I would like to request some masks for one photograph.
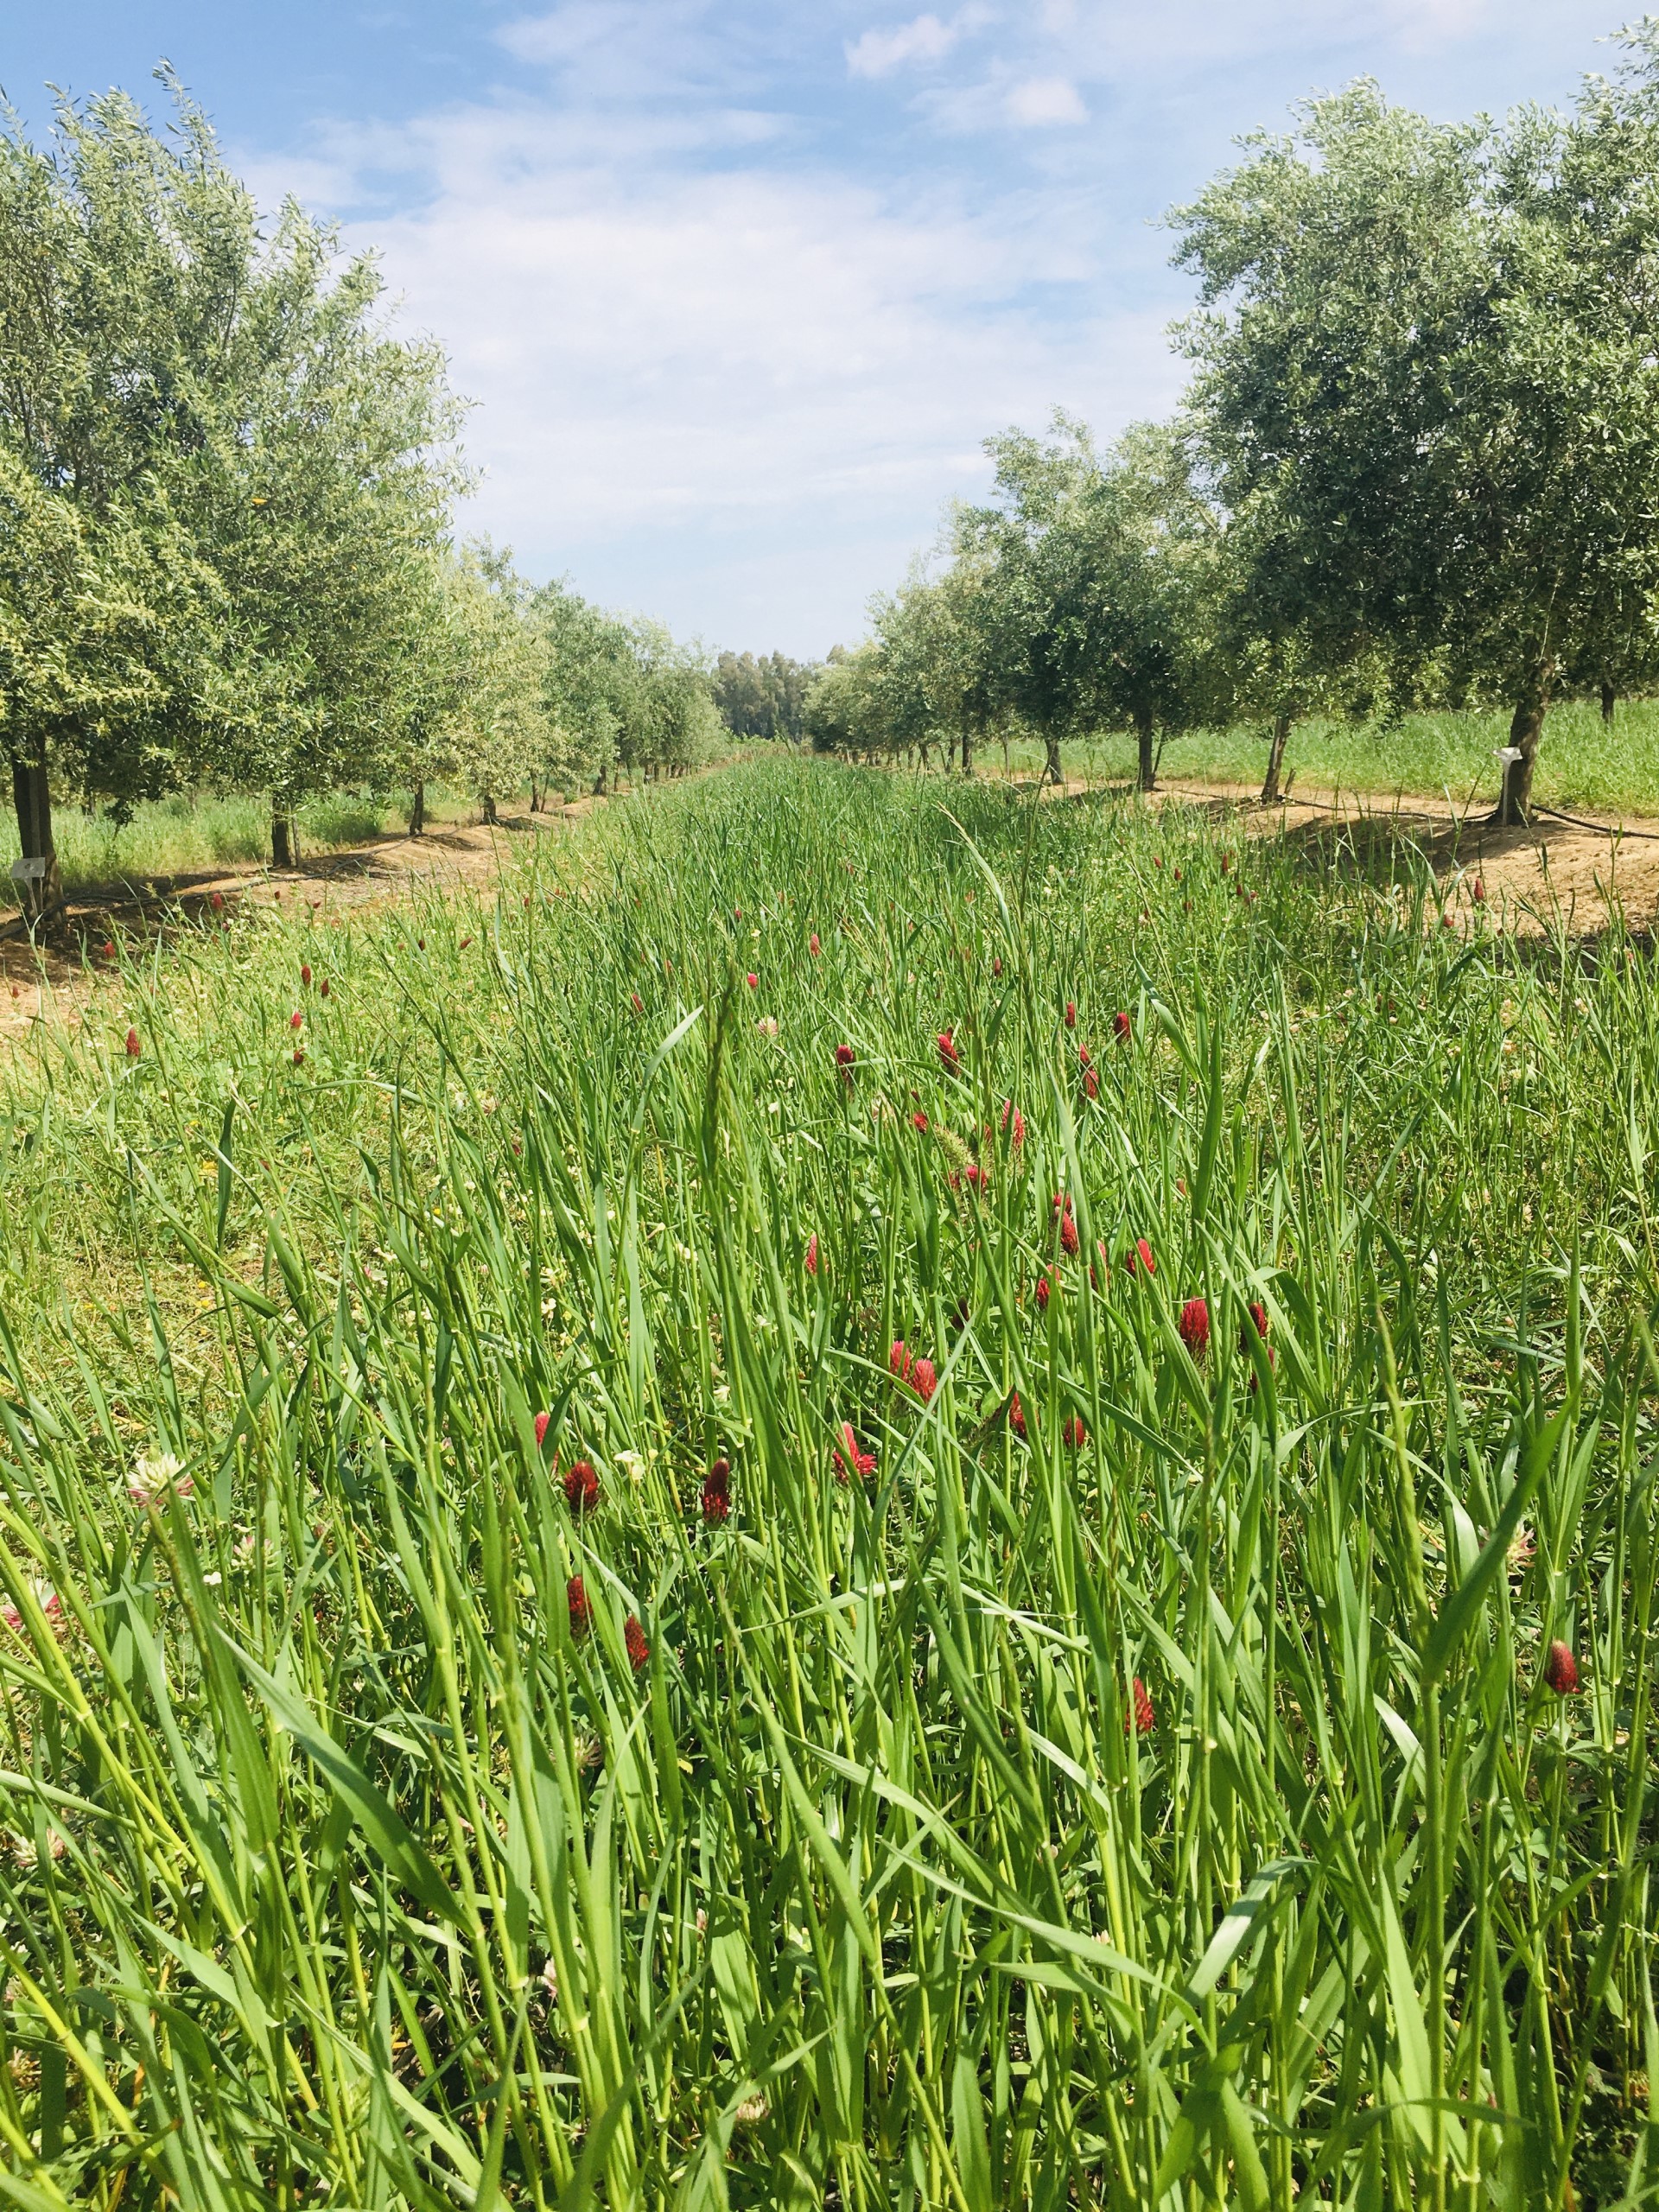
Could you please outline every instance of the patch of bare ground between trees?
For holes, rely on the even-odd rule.
[[[1561,926],[1573,937],[1599,935],[1617,911],[1632,934],[1659,936],[1659,819],[1599,817],[1577,808],[1572,822],[1538,809],[1531,827],[1500,828],[1492,824],[1487,803],[1456,803],[1442,796],[1311,790],[1264,806],[1249,785],[1162,777],[1156,791],[1141,799],[1126,783],[1074,779],[1043,787],[1047,798],[1114,795],[1158,809],[1175,805],[1198,808],[1214,818],[1235,818],[1250,836],[1274,836],[1375,874],[1405,844],[1422,850],[1441,883],[1443,909],[1459,924],[1470,920],[1478,902],[1491,922],[1522,936],[1544,936]]]
[[[19,1043],[43,1020],[75,1027],[93,993],[116,980],[96,950],[118,927],[127,933],[164,926],[175,913],[196,922],[213,912],[215,895],[224,909],[308,910],[324,924],[338,914],[393,904],[421,883],[454,890],[491,887],[505,860],[524,850],[525,837],[551,833],[601,807],[637,796],[632,791],[582,798],[542,814],[517,813],[492,825],[435,824],[418,836],[389,833],[355,846],[303,855],[295,868],[278,871],[263,864],[90,888],[71,897],[47,941],[34,946],[13,920],[10,935],[0,936],[0,1045]]]

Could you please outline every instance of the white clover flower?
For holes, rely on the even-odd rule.
[[[129,1496],[138,1504],[158,1503],[170,1490],[181,1498],[192,1495],[194,1478],[182,1473],[182,1463],[170,1452],[161,1452],[152,1456],[137,1458],[128,1482]]]

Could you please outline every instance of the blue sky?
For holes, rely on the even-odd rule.
[[[477,402],[466,442],[483,479],[467,520],[512,545],[523,567],[722,645],[815,654],[861,633],[865,602],[932,541],[944,502],[985,486],[982,437],[1014,422],[1039,428],[1058,404],[1108,431],[1171,404],[1181,381],[1165,331],[1191,300],[1156,220],[1227,162],[1238,133],[1281,124],[1296,98],[1372,73],[1394,97],[1443,116],[1571,98],[1584,71],[1611,66],[1602,37],[1623,18],[1616,0],[940,0],[926,10],[858,0],[568,0],[548,10],[456,0],[285,0],[281,8],[213,0],[0,0],[0,86],[32,122],[46,118],[48,81],[79,95],[118,82],[146,95],[156,60],[171,60],[267,206],[290,190],[379,251],[404,324],[447,346],[456,386]]]

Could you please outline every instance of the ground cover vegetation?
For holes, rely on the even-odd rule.
[[[1240,162],[1170,218],[1200,300],[1178,334],[1195,373],[1173,422],[1137,427],[1102,452],[1082,425],[1058,416],[1048,440],[1012,431],[992,439],[993,498],[950,512],[935,561],[874,605],[870,639],[825,664],[808,696],[804,721],[819,747],[868,758],[902,753],[971,761],[974,745],[1012,732],[1044,746],[1046,774],[1058,779],[1063,741],[1128,733],[1141,785],[1152,785],[1163,743],[1249,724],[1267,739],[1262,798],[1275,798],[1294,725],[1344,715],[1386,732],[1410,714],[1501,708],[1510,720],[1498,781],[1497,819],[1523,821],[1551,701],[1592,697],[1606,717],[1652,681],[1659,569],[1659,26],[1649,21],[1624,32],[1618,72],[1586,79],[1575,106],[1443,125],[1389,104],[1370,82],[1304,104],[1289,134],[1247,139]]]
[[[887,776],[773,753],[543,840],[499,890],[353,916],[264,909],[118,942],[119,983],[0,1076],[0,2135],[17,2205],[683,2205],[1612,2207],[1650,2201],[1659,2121],[1652,1951],[1659,1008],[1649,957],[1615,925],[1592,947],[1506,934],[1475,880],[1443,886],[1405,849],[1382,875],[1193,813]]]
[[[448,387],[442,353],[391,332],[372,257],[342,257],[333,233],[290,201],[267,230],[200,113],[175,86],[172,127],[158,131],[125,94],[60,106],[51,140],[36,145],[14,117],[0,130],[0,743],[10,769],[19,851],[12,878],[31,920],[50,915],[62,889],[52,819],[54,791],[121,828],[138,804],[186,789],[264,799],[275,861],[291,858],[296,810],[332,793],[412,791],[411,826],[422,827],[425,785],[444,779],[470,791],[492,819],[500,796],[603,784],[613,760],[649,775],[702,759],[720,729],[702,658],[653,626],[605,615],[561,583],[534,590],[499,549],[457,541],[452,504],[467,480],[456,443],[464,410]]]

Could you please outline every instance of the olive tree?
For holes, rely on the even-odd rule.
[[[0,442],[13,494],[32,479],[35,540],[75,550],[79,586],[67,594],[50,647],[57,669],[13,687],[4,730],[25,851],[52,880],[51,779],[122,807],[191,775],[272,792],[278,856],[296,798],[326,784],[371,779],[397,735],[418,661],[420,590],[459,474],[448,452],[458,421],[435,351],[396,341],[378,321],[380,279],[366,257],[340,264],[333,234],[289,205],[266,238],[251,197],[223,162],[208,124],[175,89],[175,115],[164,134],[123,93],[59,108],[49,143],[35,145],[15,117],[0,131]],[[10,611],[14,640],[45,636],[17,600]]]
[[[1500,124],[1439,124],[1388,104],[1370,83],[1305,105],[1290,135],[1245,141],[1245,159],[1177,216],[1180,259],[1199,273],[1203,303],[1185,334],[1198,372],[1191,399],[1219,498],[1230,512],[1256,514],[1258,598],[1320,674],[1377,668],[1393,695],[1503,699],[1512,710],[1498,817],[1524,819],[1547,708],[1565,672],[1629,655],[1659,590],[1659,29],[1625,33],[1625,67],[1615,81],[1591,78],[1570,115],[1525,108]]]
[[[1084,427],[1057,415],[1049,442],[1014,431],[987,442],[996,467],[995,505],[960,512],[957,540],[982,583],[982,632],[991,682],[1003,705],[1040,734],[1046,747],[1046,775],[1059,781],[1063,738],[1106,727],[1132,730],[1137,741],[1137,782],[1148,790],[1155,780],[1155,737],[1192,728],[1207,712],[1211,686],[1200,616],[1220,532],[1217,517],[1196,486],[1179,432],[1140,425],[1101,455]]]

